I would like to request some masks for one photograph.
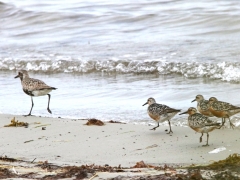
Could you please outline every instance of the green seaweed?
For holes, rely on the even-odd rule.
[[[235,153],[230,155],[226,158],[227,159],[217,161],[212,163],[208,165],[204,165],[196,166],[185,167],[188,171],[197,170],[209,170],[215,173],[213,174],[215,175],[211,175],[211,180],[240,180],[240,154]]]
[[[215,162],[212,163],[205,167],[211,168],[209,169],[213,170],[223,170],[227,168],[227,169],[234,170],[236,172],[240,172],[240,154],[235,153],[231,155],[228,155],[230,156],[226,158],[226,159]]]
[[[188,169],[197,169],[214,170],[231,170],[235,172],[240,172],[240,154],[235,153],[230,155],[229,155],[226,159],[217,161],[212,163],[208,165],[190,166],[185,168]]]

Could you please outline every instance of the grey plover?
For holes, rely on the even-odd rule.
[[[213,117],[214,115],[210,112],[209,108],[209,104],[207,103],[210,101],[203,99],[205,98],[201,95],[197,95],[196,98],[191,102],[197,101],[197,108],[200,113],[204,115],[209,117]]]
[[[23,70],[19,71],[17,76],[14,78],[20,78],[23,90],[27,95],[31,96],[31,100],[32,104],[29,114],[25,116],[30,116],[32,111],[32,109],[34,105],[33,101],[33,97],[48,95],[48,104],[47,109],[49,113],[52,113],[49,107],[51,95],[49,94],[52,90],[56,90],[57,88],[49,86],[42,81],[37,79],[31,78],[29,76],[27,71],[26,70]]]
[[[171,108],[169,106],[162,104],[157,104],[154,98],[149,98],[145,104],[143,104],[143,106],[147,104],[149,105],[148,110],[147,110],[150,117],[157,122],[157,126],[151,129],[152,130],[157,130],[155,129],[159,127],[159,122],[161,122],[168,121],[170,129],[168,133],[173,133],[171,126],[170,119],[174,117],[177,113],[181,111],[182,110]]]
[[[230,124],[230,126],[232,129],[236,126],[231,122],[230,117],[240,112],[240,107],[238,107],[226,102],[218,101],[217,98],[213,97],[212,96],[209,100],[209,109],[211,113],[215,116],[219,118],[222,118],[222,126],[224,125],[226,117],[227,119],[228,117]]]
[[[206,145],[202,145],[205,146],[209,146],[208,142],[209,138],[209,134],[207,134],[215,129],[219,129],[220,126],[221,128],[221,124],[213,121],[208,118],[208,117],[203,115],[199,113],[197,113],[197,109],[193,107],[190,107],[187,111],[179,114],[180,115],[185,114],[189,114],[188,121],[188,123],[189,127],[193,129],[193,130],[202,134],[200,138],[200,144],[202,141],[203,133],[206,133],[207,135],[207,141]]]

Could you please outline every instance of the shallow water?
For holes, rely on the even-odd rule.
[[[137,2],[129,0],[123,1],[80,1],[76,0],[52,2],[48,1],[32,1],[1,0],[0,5],[0,83],[1,87],[0,94],[1,98],[0,113],[27,114],[31,106],[31,99],[22,92],[19,80],[13,78],[19,69],[28,69],[32,77],[44,80],[48,84],[58,88],[52,95],[50,107],[54,115],[49,115],[46,110],[47,102],[47,97],[34,98],[35,105],[33,109],[33,114],[45,116],[79,118],[97,118],[105,120],[117,120],[138,123],[152,123],[146,112],[147,107],[143,105],[149,97],[154,97],[159,103],[163,103],[175,108],[186,109],[197,104],[191,102],[197,94],[202,94],[207,99],[212,96],[216,96],[220,100],[229,102],[235,105],[240,105],[238,90],[240,79],[239,45],[240,47],[240,2],[236,0],[228,1],[212,1],[202,0],[197,3],[189,0],[177,1],[172,0],[162,1],[153,0],[149,1],[142,0]],[[173,121],[177,125],[186,124],[186,116],[176,116]],[[239,115],[235,115],[233,122],[239,123]]]
[[[48,84],[59,89],[52,91],[50,107],[53,113],[52,115],[47,112],[47,96],[33,98],[34,100],[34,106],[32,114],[36,115],[52,117],[66,117],[79,119],[96,118],[107,121],[111,120],[134,123],[151,124],[155,124],[147,114],[147,106],[141,106],[146,102],[148,97],[154,97],[158,103],[166,104],[171,107],[181,109],[185,111],[190,107],[195,107],[197,102],[191,103],[197,94],[203,94],[207,98],[214,96],[218,97],[220,100],[230,102],[236,105],[240,105],[239,101],[236,97],[238,94],[238,84],[234,84],[218,81],[210,81],[202,79],[188,79],[182,76],[160,76],[156,74],[142,75],[133,75],[129,74],[119,75],[113,75],[96,73],[79,75],[65,74],[61,73],[59,74],[31,74],[33,78],[38,78],[44,80]],[[5,87],[8,91],[2,91],[1,96],[1,104],[0,108],[2,113],[20,114],[26,114],[30,111],[31,103],[30,97],[24,94],[21,88],[20,80],[13,78],[17,73],[0,73],[0,77],[1,87]],[[187,125],[187,115],[176,115],[171,122],[176,125]],[[237,126],[240,121],[239,115],[235,115],[233,121]]]

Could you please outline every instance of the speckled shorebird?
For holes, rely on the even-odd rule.
[[[155,129],[159,127],[159,122],[163,122],[167,120],[168,120],[169,125],[170,129],[168,133],[166,134],[173,133],[171,126],[170,119],[176,115],[177,113],[181,111],[182,110],[175,109],[165,105],[156,103],[155,99],[153,98],[149,98],[145,104],[143,104],[143,106],[147,104],[149,105],[148,109],[148,113],[151,118],[156,121],[158,125],[150,130],[157,130]]]
[[[209,100],[209,109],[213,115],[219,118],[222,118],[222,126],[224,125],[226,117],[227,119],[228,117],[230,124],[230,125],[232,129],[236,126],[230,121],[230,117],[240,112],[240,107],[238,107],[226,102],[218,101],[217,98],[213,97],[212,96]]]
[[[49,94],[52,90],[56,90],[57,88],[49,86],[42,81],[37,79],[31,78],[29,76],[27,71],[26,70],[23,70],[19,71],[17,76],[14,78],[20,78],[23,90],[27,95],[31,96],[32,106],[31,107],[29,114],[25,116],[30,116],[32,111],[33,105],[34,107],[33,99],[32,97],[34,97],[48,95],[48,104],[47,109],[49,113],[52,113],[49,107],[51,95]]]
[[[185,114],[189,114],[188,121],[188,123],[189,127],[193,129],[193,130],[202,134],[200,138],[200,144],[202,141],[203,132],[207,134],[207,144],[202,146],[209,146],[208,142],[209,136],[209,134],[208,133],[214,130],[214,129],[218,129],[220,126],[221,128],[220,123],[217,123],[211,120],[207,117],[199,113],[197,113],[197,109],[193,107],[190,107],[187,111],[180,114],[178,115]]]
[[[203,99],[205,98],[201,95],[197,95],[196,98],[191,102],[197,101],[197,108],[200,113],[204,115],[209,117],[213,117],[214,115],[210,112],[209,108],[209,104],[207,103],[210,101]]]

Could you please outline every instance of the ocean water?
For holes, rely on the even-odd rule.
[[[40,79],[58,90],[50,92],[52,96],[50,106],[53,114],[47,113],[47,96],[34,98],[34,106],[32,114],[50,117],[65,117],[77,119],[97,118],[103,120],[113,120],[134,123],[141,123],[145,124],[154,123],[147,114],[147,106],[142,106],[149,97],[153,97],[159,102],[184,111],[197,104],[191,102],[197,94],[202,94],[207,99],[212,96],[235,105],[240,105],[239,89],[240,85],[240,53],[238,47],[240,47],[240,2],[236,0],[223,0],[217,1],[201,0],[197,2],[186,0],[179,1],[169,0],[163,1],[159,0],[139,1],[126,0],[120,1],[90,0],[86,1],[72,0],[68,1],[60,0],[55,2],[30,0],[17,1],[13,0],[0,0],[0,75],[0,113],[17,114],[28,114],[31,106],[31,98],[23,93],[19,79],[14,79],[20,69],[27,69],[31,77]],[[175,125],[186,125],[187,116],[176,115],[172,121]],[[237,127],[240,123],[240,115],[236,115],[232,118]]]

